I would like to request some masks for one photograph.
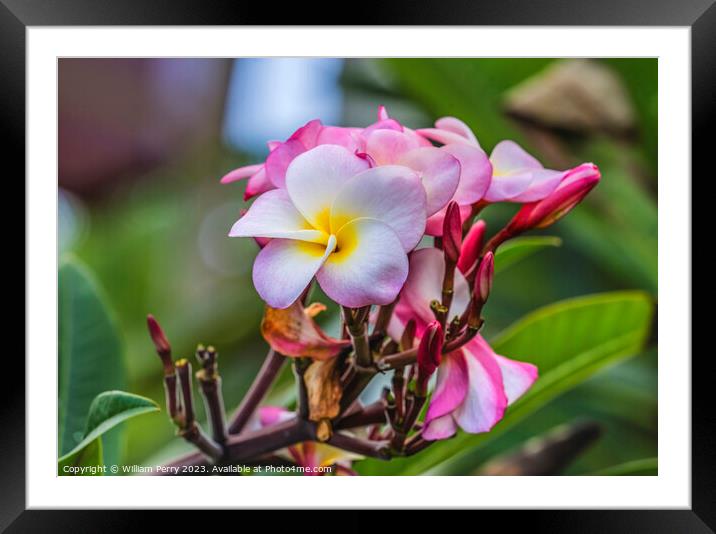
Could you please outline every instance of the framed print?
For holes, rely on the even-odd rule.
[[[557,2],[439,6],[374,11],[382,26],[361,12],[351,26],[266,26],[244,7],[184,6],[167,9],[125,2],[101,12],[91,3],[63,2],[64,9],[9,1],[2,8],[6,94],[3,109],[19,171],[26,175],[26,357],[6,421],[15,438],[3,452],[7,531],[127,528],[133,513],[83,515],[66,509],[529,509],[530,527],[552,532],[580,522],[589,531],[709,532],[714,528],[712,424],[705,384],[714,364],[691,351],[691,175],[704,158],[705,128],[713,106],[715,8],[707,0],[685,8],[665,3],[646,9],[631,0],[605,8],[577,1],[567,10]]]

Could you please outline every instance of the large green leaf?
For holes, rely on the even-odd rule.
[[[71,451],[58,460],[60,467],[70,462],[76,465],[85,465],[95,457],[94,448],[104,434],[124,421],[135,416],[151,412],[159,411],[157,404],[150,399],[121,391],[108,391],[99,394],[92,402],[89,411],[82,441]],[[101,447],[100,449],[100,459],[101,463]]]
[[[638,353],[643,346],[649,332],[653,307],[651,297],[642,291],[608,293],[571,299],[547,306],[527,315],[494,339],[491,344],[498,353],[519,360],[536,364],[540,371],[540,377],[526,394],[507,410],[505,417],[490,433],[473,435],[461,432],[454,438],[433,445],[415,457],[379,465],[369,461],[359,471],[368,474],[465,474],[472,464],[465,458],[543,407],[559,395],[578,386],[597,372]]]
[[[89,270],[75,258],[67,257],[61,262],[58,275],[59,307],[59,388],[58,439],[59,453],[63,455],[75,448],[85,429],[86,417],[93,399],[102,391],[126,388],[126,375],[123,357],[123,346],[119,331],[102,293]],[[119,463],[122,435],[116,431],[105,436],[103,445],[105,460],[109,463]]]
[[[495,256],[495,272],[497,273],[506,269],[510,266],[547,247],[556,247],[561,245],[562,241],[559,237],[547,236],[529,236],[516,238],[506,242],[497,249]]]

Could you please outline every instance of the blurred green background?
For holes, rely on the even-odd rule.
[[[127,464],[151,464],[191,450],[175,433],[163,410],[161,367],[146,333],[145,315],[152,312],[165,328],[177,357],[191,357],[198,342],[218,347],[227,406],[232,410],[247,389],[267,351],[258,330],[263,307],[251,284],[251,268],[257,248],[250,239],[229,239],[226,234],[246,204],[242,199],[244,183],[221,186],[218,178],[236,166],[264,161],[266,140],[283,139],[309,119],[320,118],[327,124],[363,126],[375,121],[377,105],[386,104],[391,115],[410,127],[428,127],[440,116],[455,115],[469,124],[487,152],[501,139],[515,139],[550,168],[566,168],[587,160],[599,164],[604,179],[583,205],[545,233],[563,238],[562,247],[547,248],[499,273],[486,312],[485,336],[489,339],[529,311],[565,298],[617,290],[642,290],[657,298],[657,59],[560,60],[556,59],[113,59],[61,59],[60,64],[59,218],[61,255],[81,264],[109,305],[118,338],[119,366],[97,356],[95,365],[111,368],[102,379],[88,380],[89,389],[121,389],[155,399],[163,411],[127,421],[118,435],[110,457]],[[562,424],[593,420],[602,428],[601,436],[563,471],[568,474],[588,474],[637,465],[635,472],[654,473],[657,453],[657,366],[656,331],[652,332],[644,352],[605,369],[550,402],[474,452],[462,452],[458,474],[474,474],[494,455],[508,452]],[[483,213],[490,231],[495,231],[516,211],[516,206],[492,206]],[[293,394],[291,374],[286,369],[269,400],[289,404]],[[357,471],[375,474],[392,471],[367,460]],[[328,329],[336,324],[334,311],[321,318]],[[201,420],[203,407],[196,397]]]

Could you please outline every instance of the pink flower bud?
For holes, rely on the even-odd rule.
[[[486,227],[486,223],[482,220],[478,220],[470,229],[464,239],[462,245],[460,256],[457,264],[458,268],[463,274],[467,273],[476,262],[480,254],[483,244]]]
[[[486,302],[489,296],[492,287],[494,272],[494,255],[492,252],[488,252],[483,258],[477,272],[475,284],[476,297],[478,295],[482,303]]]
[[[165,354],[171,351],[170,345],[161,327],[152,314],[147,315],[147,324],[150,336],[155,346],[157,353],[161,354]]]
[[[428,381],[441,362],[443,342],[443,331],[439,321],[433,321],[427,327],[423,334],[418,347],[417,360],[418,371],[417,382],[417,392],[422,396],[426,395]]]
[[[532,229],[546,228],[563,217],[587,195],[597,184],[601,177],[598,167],[590,163],[585,163],[568,171],[561,183],[552,193],[542,200],[524,205],[508,224],[506,231],[513,235]]]
[[[454,265],[456,264],[459,258],[462,245],[462,222],[460,214],[460,208],[456,201],[452,201],[448,204],[443,224],[443,232],[442,236],[443,248],[446,259]]]

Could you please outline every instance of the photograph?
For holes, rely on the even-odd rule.
[[[654,476],[659,476],[658,293],[659,63],[656,57],[162,57],[57,57],[57,476],[79,476]],[[676,187],[690,188],[690,175],[671,175]]]

